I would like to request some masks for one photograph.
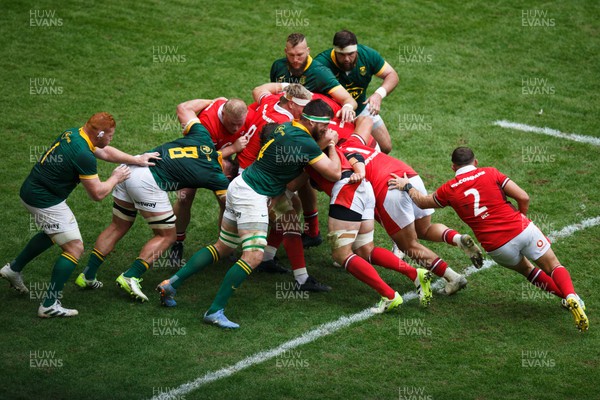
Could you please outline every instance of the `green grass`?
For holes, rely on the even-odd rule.
[[[600,138],[599,4],[591,1],[530,3],[491,1],[446,2],[420,1],[349,3],[340,1],[281,4],[265,2],[178,2],[39,2],[34,5],[18,0],[5,5],[0,16],[1,134],[3,157],[0,166],[4,226],[0,234],[0,252],[4,263],[14,257],[32,234],[28,215],[18,199],[18,189],[32,167],[29,157],[68,127],[81,126],[92,113],[105,110],[115,114],[118,129],[112,145],[136,154],[179,136],[177,129],[154,129],[153,117],[174,116],[177,103],[193,98],[236,97],[251,101],[250,89],[266,81],[272,60],[283,56],[285,37],[294,30],[306,33],[313,55],[330,46],[334,32],[345,27],[354,31],[361,42],[377,49],[398,70],[401,85],[384,100],[382,114],[393,137],[393,154],[418,169],[430,191],[451,177],[449,153],[461,143],[473,147],[481,165],[494,165],[521,185],[531,195],[530,215],[546,233],[600,214],[597,146],[496,127],[492,121],[502,119]],[[471,276],[468,289],[453,297],[436,296],[430,308],[422,311],[414,300],[395,313],[371,318],[293,350],[290,357],[297,365],[283,366],[283,356],[254,366],[180,397],[185,399],[268,398],[295,399],[398,399],[420,391],[428,399],[597,399],[599,337],[596,322],[600,227],[593,227],[556,242],[552,247],[571,273],[575,286],[586,302],[592,328],[585,334],[577,334],[569,313],[561,310],[556,299],[528,296],[521,277],[499,266]],[[99,292],[80,292],[70,283],[64,293],[65,305],[79,309],[81,316],[67,320],[40,320],[35,316],[39,300],[19,297],[0,281],[2,339],[1,344],[0,378],[3,383],[0,399],[120,399],[147,398],[297,337],[323,323],[361,311],[378,300],[373,290],[332,266],[326,245],[306,252],[310,272],[334,288],[329,294],[311,294],[309,299],[278,300],[276,286],[292,278],[258,274],[251,276],[230,302],[227,316],[243,325],[237,332],[225,332],[201,324],[201,317],[214,296],[229,264],[222,261],[181,287],[177,309],[161,309],[152,289],[175,270],[160,267],[144,275],[143,290],[152,298],[149,304],[133,304],[112,282],[133,261],[151,231],[139,220],[98,273],[106,286]],[[111,219],[111,202],[92,203],[80,187],[69,197],[87,248],[78,271],[83,268],[96,238]],[[195,200],[185,256],[216,239],[217,208],[211,194],[201,190]],[[25,270],[25,282],[38,286],[47,281],[58,250],[54,248],[33,261]],[[469,264],[459,250],[441,244],[427,244],[460,272]],[[553,27],[522,27],[522,11],[546,10]],[[62,26],[30,27],[30,10],[54,11]],[[554,95],[522,95],[523,79],[546,79]],[[30,79],[54,79],[63,94],[31,95]],[[298,10],[307,26],[277,26],[276,10]],[[53,352],[61,367],[31,368],[31,352]],[[153,47],[174,46],[181,62],[153,63]],[[400,63],[403,46],[422,49],[432,62]],[[381,270],[382,277],[401,293],[412,290],[412,284],[396,274]],[[433,219],[468,232],[452,210],[439,210]],[[543,366],[526,367],[528,351],[547,352]],[[400,129],[399,122],[404,118],[423,118],[425,129]],[[153,335],[155,326],[176,322],[179,335]],[[552,162],[525,162],[530,147],[552,157]],[[424,334],[402,334],[401,326],[420,325]],[[322,233],[326,230],[326,198],[320,197]],[[390,242],[378,227],[375,242],[387,248]],[[114,166],[99,163],[101,177],[106,178]]]

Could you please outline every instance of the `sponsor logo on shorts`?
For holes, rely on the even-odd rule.
[[[153,203],[140,201],[135,201],[136,204],[141,206],[144,207],[151,208],[155,208],[156,206],[156,202]]]

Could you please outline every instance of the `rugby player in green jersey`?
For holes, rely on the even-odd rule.
[[[378,52],[371,48],[358,43],[355,34],[347,30],[341,30],[334,35],[333,43],[334,47],[324,51],[313,59],[328,68],[334,75],[339,82],[352,96],[359,103],[356,112],[358,116],[370,115],[374,123],[372,135],[378,143],[383,153],[390,153],[392,146],[390,136],[386,126],[379,114],[383,98],[394,90],[399,81],[398,74],[382,57]],[[367,98],[366,92],[373,75],[384,80],[381,85],[372,95]]]
[[[141,165],[142,166],[153,165],[150,160],[158,157],[158,153],[149,153],[139,156],[132,156],[108,145],[112,140],[115,130],[115,121],[109,113],[102,112],[93,115],[83,127],[68,129],[59,136],[35,165],[20,189],[20,197],[23,204],[33,216],[36,224],[41,231],[32,238],[18,256],[0,270],[0,276],[8,280],[17,291],[25,294],[29,291],[23,282],[21,272],[29,262],[55,244],[61,247],[62,252],[53,267],[51,280],[43,301],[38,310],[38,316],[43,318],[56,317],[68,317],[78,315],[78,310],[63,308],[61,302],[63,287],[75,268],[84,250],[81,234],[74,215],[65,200],[80,182],[92,200],[99,201],[106,197],[117,184],[127,179],[130,174],[129,168],[124,165],[117,167],[105,182],[100,181],[97,172],[97,158],[110,162]]]
[[[333,137],[337,134],[327,128],[333,113],[330,107],[322,100],[310,101],[305,107],[300,120],[281,124],[275,129],[261,149],[257,158],[243,173],[233,180],[227,191],[226,208],[223,218],[219,237],[215,244],[207,246],[194,254],[182,269],[169,279],[161,283],[157,289],[161,294],[161,303],[167,306],[174,306],[176,290],[186,279],[233,252],[238,246],[242,246],[242,257],[229,269],[211,306],[204,315],[204,322],[223,328],[239,328],[238,324],[230,321],[224,314],[224,308],[234,291],[238,289],[248,276],[262,262],[266,240],[269,218],[269,204],[285,193],[286,185],[300,175],[306,165],[311,165],[320,175],[333,182],[339,180],[341,175],[339,158],[333,146]],[[324,154],[316,141],[332,142],[327,148],[328,156]]]
[[[281,83],[298,83],[304,86],[311,92],[325,94],[337,101],[342,107],[337,116],[344,122],[352,122],[356,116],[355,111],[357,107],[357,103],[347,91],[338,81],[330,70],[315,62],[310,55],[310,49],[307,44],[305,36],[300,33],[292,33],[287,38],[285,50],[286,57],[277,60],[273,62],[270,73],[270,81]]]
[[[355,120],[357,103],[343,86],[338,81],[329,69],[312,59],[305,36],[301,33],[293,33],[288,36],[284,50],[286,57],[273,62],[270,73],[270,82],[287,83],[299,83],[312,92],[329,96],[343,107],[335,114],[341,121],[341,128],[346,123]],[[304,212],[304,220],[307,226],[306,230],[302,235],[303,247],[311,247],[320,245],[323,238],[319,235],[317,201],[316,193],[308,184],[298,189]]]
[[[117,284],[134,298],[144,301],[149,300],[141,290],[141,275],[176,241],[175,215],[167,192],[180,190],[184,188],[205,188],[213,191],[219,200],[224,205],[225,195],[229,181],[223,172],[225,167],[230,175],[235,176],[237,171],[231,171],[231,163],[223,159],[221,153],[216,151],[208,130],[201,124],[194,111],[184,107],[178,107],[177,115],[184,128],[184,136],[152,149],[162,157],[152,167],[131,167],[131,176],[128,180],[117,185],[112,193],[114,201],[112,223],[99,235],[87,266],[76,282],[81,287],[97,288],[96,272],[117,243],[129,230],[133,224],[139,211],[153,231],[153,237],[143,246],[137,259],[131,264],[130,268],[117,278]]]

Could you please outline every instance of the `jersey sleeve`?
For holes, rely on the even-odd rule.
[[[490,172],[492,172],[494,178],[497,184],[498,184],[503,190],[505,186],[510,180],[510,178],[509,178],[498,170],[494,168],[489,168]]]
[[[317,73],[318,87],[322,88],[322,92],[327,93],[331,93],[333,90],[341,85],[331,70],[323,65],[317,62],[316,69]]]
[[[78,174],[80,179],[94,179],[98,177],[97,168],[97,162],[96,158],[92,152],[88,151],[81,151],[78,155],[74,161],[74,166]]]
[[[366,51],[367,59],[368,64],[372,74],[375,75],[379,74],[382,70],[386,63],[380,53],[370,47],[364,46]]]
[[[323,157],[325,157],[325,155],[314,140],[311,138],[307,138],[305,143],[303,147],[304,147],[304,151],[307,155],[308,161],[308,165],[312,165],[318,161]]]
[[[448,191],[449,187],[449,186],[448,182],[440,187],[434,192],[433,197],[434,201],[441,207],[445,207],[450,204],[449,203],[448,197],[449,193]]]

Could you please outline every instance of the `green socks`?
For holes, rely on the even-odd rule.
[[[63,252],[56,262],[52,271],[51,281],[47,291],[43,305],[44,307],[48,307],[54,304],[56,300],[62,299],[62,291],[66,282],[77,265],[77,260],[70,253]]]
[[[39,232],[31,238],[25,247],[17,257],[11,263],[11,269],[17,272],[21,272],[25,266],[29,262],[53,245],[53,243],[49,236],[43,232]]]
[[[149,264],[145,261],[139,258],[137,258],[126,272],[124,272],[122,276],[130,278],[131,277],[140,278],[142,274],[146,272],[147,269],[149,269]]]
[[[87,265],[83,272],[87,280],[94,280],[96,276],[98,269],[105,260],[105,256],[100,252],[94,248],[91,254]]]
[[[171,286],[176,289],[186,280],[193,275],[199,272],[208,266],[213,264],[219,260],[220,256],[214,245],[210,245],[197,251],[177,273],[169,279]]]
[[[214,313],[221,309],[224,309],[229,299],[233,294],[246,279],[252,271],[251,267],[246,262],[241,259],[239,259],[228,271],[216,296],[211,306],[207,312],[207,315]]]

